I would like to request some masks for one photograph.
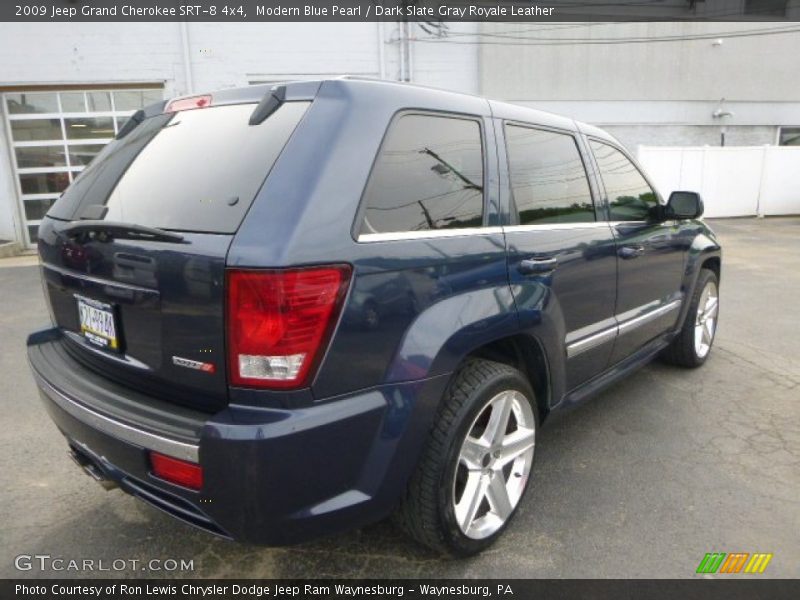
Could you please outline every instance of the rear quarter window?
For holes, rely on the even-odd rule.
[[[106,205],[108,209],[104,219],[174,230],[234,234],[275,161],[308,107],[309,102],[290,102],[283,105],[265,121],[257,125],[248,125],[255,104],[226,105],[155,116],[146,120],[125,137],[109,144],[55,204],[48,214],[53,218],[77,219],[90,204]]]
[[[366,187],[363,200],[364,214],[359,234],[401,232],[480,227],[483,220],[483,158],[481,125],[476,119],[422,114],[403,114],[393,120],[387,133]]]

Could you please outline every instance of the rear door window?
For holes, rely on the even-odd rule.
[[[256,104],[227,105],[160,115],[147,119],[126,136],[109,144],[92,162],[52,208],[48,216],[64,219],[78,219],[89,205],[99,204],[109,207],[104,219],[174,230],[219,233],[235,233],[275,161],[308,107],[309,102],[290,102],[284,104],[264,122],[257,125],[249,125],[249,118]]]
[[[568,134],[522,126],[506,125],[505,129],[512,194],[519,214],[519,223],[523,225],[557,223],[591,222],[595,220],[595,210],[584,164],[574,137]]]
[[[483,158],[481,125],[476,119],[417,114],[405,114],[394,120],[389,129],[366,187],[364,199],[365,211],[360,233],[409,232],[446,229],[480,227],[483,221]]]

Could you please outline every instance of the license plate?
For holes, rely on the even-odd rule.
[[[113,350],[119,350],[119,341],[115,317],[112,305],[76,295],[79,314],[81,332],[88,341],[98,346]]]

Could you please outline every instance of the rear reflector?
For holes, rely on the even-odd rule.
[[[171,457],[155,452],[150,452],[150,459],[152,467],[152,473],[159,478],[171,483],[195,490],[201,490],[203,483],[203,473],[200,465]]]
[[[196,96],[176,99],[169,102],[164,110],[165,113],[175,112],[203,108],[210,106],[212,98],[211,95],[202,95],[200,96]]]
[[[346,265],[280,270],[230,270],[227,274],[227,333],[229,368],[231,385],[271,389],[296,389],[308,384],[320,360],[336,322],[350,277],[351,269]]]

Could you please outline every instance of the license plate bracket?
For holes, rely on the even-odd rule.
[[[121,352],[121,344],[119,323],[114,305],[75,294],[78,312],[80,331],[84,338],[93,345],[114,352]]]

